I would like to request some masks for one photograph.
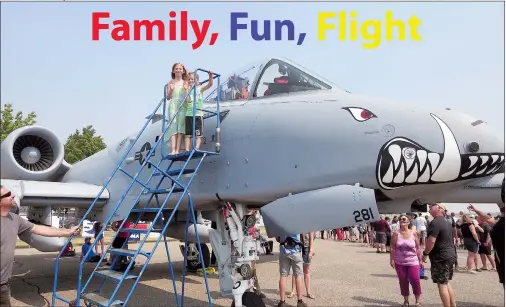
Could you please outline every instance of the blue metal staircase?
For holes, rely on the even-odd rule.
[[[95,268],[83,286],[83,265],[89,254],[95,247],[97,240],[92,243],[88,252],[80,262],[77,290],[77,296],[75,301],[64,298],[57,294],[59,262],[65,249],[74,236],[69,238],[55,260],[52,306],[55,306],[56,300],[61,300],[73,306],[79,307],[82,299],[86,305],[107,306],[126,306],[151,259],[158,245],[163,237],[176,299],[177,306],[184,306],[184,293],[188,247],[188,226],[193,223],[196,235],[196,241],[200,256],[209,303],[212,307],[211,298],[196,224],[196,220],[192,198],[189,190],[194,178],[206,157],[219,154],[220,117],[219,96],[216,102],[216,111],[202,110],[208,114],[204,118],[216,116],[217,120],[216,135],[216,152],[196,150],[195,145],[195,119],[196,103],[193,104],[193,131],[192,146],[189,152],[166,156],[164,152],[164,137],[179,111],[183,111],[185,100],[191,93],[195,102],[197,87],[195,83],[179,105],[176,114],[166,121],[166,102],[167,84],[164,89],[164,97],[150,116],[143,127],[129,147],[106,183],[80,221],[81,226],[92,210],[100,196],[108,186],[118,171],[131,178],[131,181],[109,217],[104,221],[104,225],[108,225],[112,220],[116,211],[123,206],[128,206],[131,213],[139,214],[134,225],[141,221],[144,213],[157,213],[148,229],[123,228],[124,223],[128,220],[127,216],[118,228],[109,245],[106,252],[102,255]],[[188,197],[188,205],[186,219],[186,226],[182,291],[180,298],[178,294],[172,262],[170,256],[167,240],[164,234],[176,215],[184,196]],[[161,137],[156,141],[143,163],[134,175],[128,173],[122,167],[130,152],[158,110],[163,104],[163,120]],[[122,248],[112,248],[112,243],[120,232],[127,232],[131,234],[144,234],[144,238],[140,240],[137,250],[125,249],[128,239],[123,244]],[[161,233],[151,250],[144,251],[143,246],[152,231]],[[135,183],[142,187],[135,200],[131,204],[124,200]],[[120,299],[116,298],[119,290],[127,279],[133,280],[126,298]],[[130,257],[130,261],[126,269],[119,271],[113,270],[121,256]],[[116,285],[111,295],[100,293],[106,280],[114,281]],[[138,256],[147,258],[137,275],[131,271]],[[153,171],[145,184],[138,179],[140,173],[147,166]],[[159,144],[161,144],[162,159],[157,163],[149,161]],[[114,259],[109,268],[100,267],[107,254],[115,255]],[[102,279],[96,291],[89,290],[92,277],[98,277]],[[143,194],[150,196],[144,208],[134,208]],[[178,197],[174,208],[165,208],[170,197]],[[172,182],[172,187],[168,189],[160,189],[162,183],[165,178]],[[150,188],[153,177],[160,177],[155,189]],[[198,161],[196,167],[189,169],[188,165],[192,159]],[[183,167],[173,169],[174,163],[178,161],[184,162]],[[213,79],[217,79],[217,87],[220,88],[220,75],[213,73]],[[180,181],[185,174],[192,174],[185,184]],[[165,170],[160,166],[161,162],[169,160],[169,165]],[[170,213],[170,217],[162,220],[162,213]],[[157,206],[148,208],[154,197]],[[210,73],[202,69],[196,69],[195,74],[199,71]],[[98,236],[102,235],[106,227],[103,227]],[[159,195],[165,195],[165,199],[161,201]],[[202,84],[209,81],[205,80]]]

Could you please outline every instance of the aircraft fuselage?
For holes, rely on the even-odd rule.
[[[282,95],[258,100],[227,102],[221,104],[221,111],[228,111],[221,123],[221,155],[206,158],[196,176],[190,190],[198,210],[212,210],[218,194],[221,199],[239,203],[261,206],[284,196],[338,185],[360,183],[363,187],[380,190],[392,200],[401,199],[414,200],[432,194],[441,194],[450,189],[460,189],[480,176],[496,174],[504,159],[503,143],[490,132],[486,124],[474,126],[458,113],[450,110],[429,110],[393,102],[370,100],[351,95],[338,97],[331,90]],[[63,182],[78,181],[103,185],[129,146],[129,140],[121,146],[116,144],[73,166],[63,178]],[[128,155],[130,162],[124,162],[122,167],[132,175],[137,172],[148,152],[162,133],[162,120],[149,125]],[[103,210],[111,210],[120,198],[131,179],[118,171],[108,187],[112,203]],[[216,117],[205,119],[201,150],[214,151]],[[146,166],[139,176],[139,181],[146,182],[154,169]],[[476,153],[465,152],[470,141],[478,141],[480,148]],[[128,197],[135,198],[142,187],[135,183]],[[161,159],[160,145],[151,160],[157,163]],[[153,188],[159,183],[160,177],[153,177],[148,185]],[[127,214],[130,210],[126,206],[118,211],[118,218]],[[473,160],[479,168],[466,175]],[[168,203],[169,207],[177,202],[179,197],[172,196]],[[160,188],[170,188],[170,183],[166,178]],[[169,161],[164,160],[159,166],[163,169],[167,168]],[[181,168],[184,162],[176,162],[172,168]],[[141,198],[140,205],[144,206],[148,196]],[[476,174],[480,169],[478,164],[486,168],[482,173]],[[170,144],[166,143],[165,153],[169,152]],[[191,161],[188,167],[194,167],[197,161]],[[170,136],[166,135],[165,142],[169,142]],[[485,162],[480,156],[488,156]],[[391,163],[394,170],[388,170]]]

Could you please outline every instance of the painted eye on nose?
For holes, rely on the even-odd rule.
[[[378,118],[375,114],[368,110],[363,108],[357,107],[344,107],[341,109],[347,110],[353,117],[356,121],[360,122],[364,122],[372,118]]]

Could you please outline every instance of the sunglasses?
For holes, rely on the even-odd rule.
[[[0,196],[0,198],[4,198],[9,197],[12,195],[11,191],[10,191],[5,194]]]
[[[408,220],[408,218],[401,218],[400,221],[403,222],[407,222]]]

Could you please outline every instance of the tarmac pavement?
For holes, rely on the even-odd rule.
[[[377,254],[373,248],[363,247],[356,243],[316,239],[315,244],[315,256],[311,264],[312,292],[316,299],[302,298],[311,306],[400,306],[402,302],[396,271],[389,266],[389,254]],[[57,253],[42,253],[30,248],[16,250],[16,254],[11,288],[13,306],[49,306],[52,299],[54,259]],[[156,252],[141,279],[128,305],[133,306],[176,306],[173,286],[163,242],[160,242]],[[498,279],[497,272],[481,272],[474,274],[455,272],[452,284],[456,292],[458,306],[479,307],[494,307],[504,306],[504,290]],[[277,260],[277,244],[275,244],[275,256],[261,256],[257,268],[261,288],[267,296],[264,300],[268,306],[276,306],[279,299],[278,289],[279,271]],[[79,263],[80,248],[76,248],[78,255],[72,258],[63,258],[60,263],[58,288],[60,295],[70,299],[75,298]],[[188,275],[186,279],[184,306],[209,306],[203,278],[197,275]],[[441,306],[436,285],[430,280],[422,280],[422,306]],[[177,280],[178,293],[181,294],[181,279],[183,259],[177,242],[168,242]],[[214,306],[231,306],[231,299],[219,297],[219,281],[216,275],[207,276]],[[459,264],[465,265],[466,251],[459,251]],[[87,262],[83,282],[95,266]],[[124,285],[118,294],[119,298],[124,298],[127,292]],[[291,298],[286,301],[291,306],[296,306],[296,298]],[[112,289],[112,282],[106,282],[104,289],[108,290]],[[426,275],[430,277],[430,263],[426,263]],[[61,300],[55,306],[67,306]],[[144,247],[151,248],[153,243],[146,243]],[[143,262],[143,257],[139,256],[136,262]],[[133,281],[127,281],[123,284],[130,285]],[[292,286],[290,281],[287,290]],[[93,285],[99,284],[94,281]]]

